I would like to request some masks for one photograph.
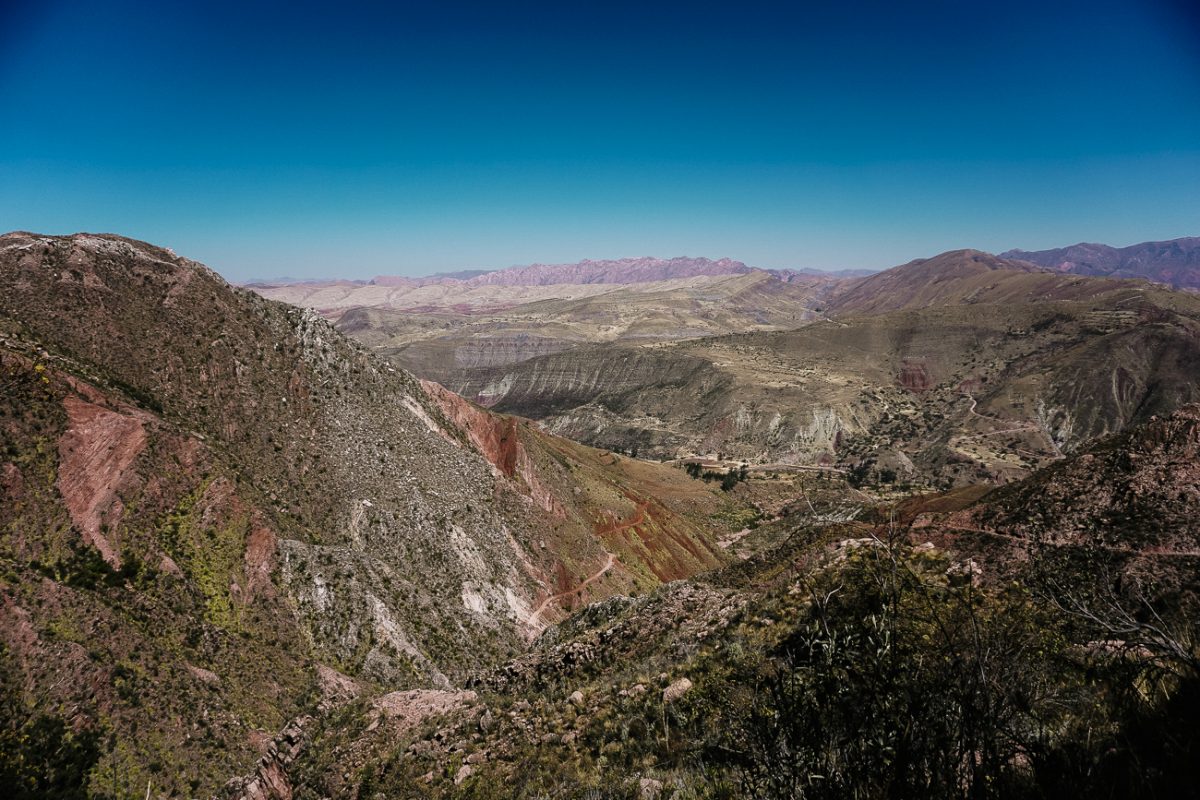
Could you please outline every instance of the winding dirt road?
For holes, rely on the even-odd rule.
[[[1013,427],[973,434],[966,434],[952,437],[948,443],[950,447],[957,448],[959,443],[1004,434],[1023,432],[1032,432],[1040,434],[1045,438],[1054,452],[1059,458],[1063,457],[1061,449],[1046,430],[1036,423],[1032,422],[1019,422]],[[990,423],[1003,425],[1012,424],[1012,421],[980,414],[976,411],[977,401],[970,392],[962,392],[970,401],[968,414]],[[1036,458],[1044,458],[1046,455],[1019,448],[1012,447],[1008,449]]]
[[[598,571],[587,578],[575,587],[569,590],[552,595],[544,599],[541,603],[530,615],[528,624],[536,626],[540,623],[540,616],[550,603],[570,596],[579,592],[611,570],[616,563],[616,556],[612,553],[607,553],[607,559],[605,565]]]

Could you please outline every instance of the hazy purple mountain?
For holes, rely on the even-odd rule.
[[[619,284],[640,283],[700,276],[744,274],[753,270],[742,262],[726,258],[715,260],[704,258],[677,257],[668,259],[642,257],[611,260],[584,260],[576,263],[551,265],[541,264],[510,268],[477,276],[468,282],[475,285]]]
[[[1040,251],[1011,250],[1001,254],[1004,258],[1024,260],[1062,272],[1086,275],[1126,278],[1145,278],[1152,281],[1195,291],[1200,290],[1200,237],[1187,237],[1178,239],[1158,242],[1146,242],[1120,248],[1102,244],[1082,243],[1067,247]]]
[[[586,259],[579,262],[566,264],[537,264],[493,270],[477,269],[438,273],[426,276],[379,275],[369,280],[307,279],[284,278],[250,281],[243,285],[259,287],[307,284],[344,284],[415,288],[429,285],[460,284],[466,287],[491,286],[541,286],[565,284],[633,284],[694,277],[749,274],[757,269],[740,261],[727,258],[716,259],[685,257],[664,258],[649,257],[597,260]],[[828,271],[812,269],[771,269],[763,271],[786,283],[861,277],[873,274],[874,270],[850,270]]]

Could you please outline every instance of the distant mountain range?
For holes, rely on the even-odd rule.
[[[758,270],[729,259],[639,259],[519,268],[424,287],[318,284],[255,288],[261,295],[314,308],[381,357],[491,409],[537,419],[552,432],[596,446],[663,458],[721,453],[747,459],[853,467],[873,452],[880,465],[898,442],[900,453],[886,467],[932,481],[1012,480],[1045,460],[1200,397],[1195,392],[1197,298],[1129,278],[1092,276],[970,249],[913,261],[863,278]],[[977,429],[986,414],[1012,421],[1007,439]],[[967,394],[979,402],[964,416]]]
[[[539,264],[496,271],[472,278],[470,282],[476,285],[521,285],[590,284],[597,283],[612,284],[641,283],[701,276],[743,274],[750,272],[752,268],[741,262],[726,258],[718,259],[680,257],[665,259],[645,257],[613,260],[586,260],[572,264],[545,265]]]
[[[816,278],[844,278],[861,277],[872,274],[874,270],[851,270],[779,269],[759,270],[740,261],[728,258],[715,259],[681,256],[669,258],[645,257],[593,260],[589,259],[567,264],[535,264],[494,270],[472,269],[415,277],[392,275],[379,275],[369,280],[275,278],[250,280],[245,285],[256,289],[292,285],[348,285],[416,288],[433,285],[457,285],[465,288],[489,286],[533,286],[649,283],[697,277],[741,275],[756,271],[765,272],[786,282]]]
[[[1081,243],[1067,247],[1040,251],[1010,250],[1000,255],[1004,258],[1023,260],[1058,271],[1084,275],[1125,278],[1144,278],[1178,288],[1200,291],[1200,237],[1187,237],[1166,241],[1146,242],[1118,248],[1103,244]]]
[[[784,282],[860,278],[875,274],[880,270],[761,269],[734,259],[678,256],[670,258],[645,257],[592,260],[563,264],[535,264],[494,270],[471,269],[420,276],[379,275],[369,280],[277,278],[255,279],[243,284],[256,290],[290,286],[371,286],[413,289],[428,286],[450,286],[464,289],[494,286],[623,285],[700,277],[741,275],[760,270]],[[1142,278],[1174,287],[1200,292],[1200,237],[1186,237],[1167,241],[1141,243],[1119,248],[1097,243],[1081,243],[1067,247],[1037,251],[1013,249],[1000,254],[999,258],[1024,261],[1057,272],[1103,277]]]
[[[867,460],[932,483],[1011,480],[1100,436],[1196,400],[1198,298],[1137,281],[1065,274],[972,250],[959,250],[912,262],[864,279],[788,285],[760,272],[698,287],[598,296],[577,301],[533,304],[471,317],[358,308],[339,317],[338,325],[382,356],[489,408],[536,419],[552,432],[598,446],[664,458],[723,453],[742,459],[851,469]],[[695,302],[699,293],[715,298],[712,304]]]

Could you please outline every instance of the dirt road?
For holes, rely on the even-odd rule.
[[[550,603],[570,596],[582,590],[611,570],[616,563],[616,555],[608,552],[606,562],[602,568],[572,589],[552,595],[543,600],[539,606],[532,612],[529,618],[529,624],[535,626],[540,624],[540,616]]]

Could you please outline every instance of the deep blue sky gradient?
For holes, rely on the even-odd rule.
[[[236,279],[274,275],[352,277],[648,254],[730,256],[764,267],[884,267],[954,247],[1039,248],[1090,240],[1116,244],[1200,234],[1200,14],[1189,0],[1125,2],[841,2],[837,3],[403,2],[389,4],[0,0],[0,228],[56,233],[108,230],[167,245]]]

